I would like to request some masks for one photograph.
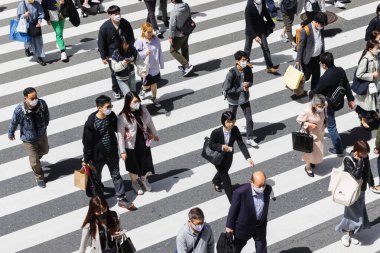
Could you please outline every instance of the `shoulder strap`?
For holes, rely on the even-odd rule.
[[[204,226],[198,235],[193,248],[189,251],[186,253],[192,253],[193,251],[196,247],[199,242],[200,239],[203,232],[205,228],[205,226]]]
[[[356,168],[356,165],[352,157],[349,155],[344,158],[345,159],[345,158],[349,158],[352,162],[355,168]],[[344,167],[344,166],[343,166]],[[343,168],[344,169],[344,168]]]

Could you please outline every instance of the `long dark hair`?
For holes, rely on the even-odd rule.
[[[92,197],[89,202],[89,208],[86,216],[82,225],[82,228],[86,226],[89,222],[90,226],[90,233],[93,239],[96,235],[96,225],[98,224],[98,220],[95,213],[100,213],[102,210],[107,209],[107,218],[106,220],[107,224],[106,224],[108,229],[109,229],[111,234],[115,234],[116,232],[120,230],[120,228],[118,222],[111,216],[111,212],[108,205],[106,201],[103,197],[98,196]]]
[[[368,40],[366,44],[366,47],[363,52],[359,60],[358,65],[362,59],[368,51],[376,46],[380,45],[378,44],[380,43],[375,40],[371,40],[373,39],[369,40]]]
[[[130,105],[133,99],[133,98],[137,98],[140,103],[141,103],[141,100],[136,92],[130,91],[125,96],[124,102],[124,106],[122,110],[119,114],[120,115],[124,113],[128,122],[131,123],[133,122],[133,117],[134,119]],[[134,112],[135,115],[140,116],[141,114],[141,105],[139,110]]]
[[[125,56],[127,55],[128,51],[130,51],[131,44],[129,40],[124,36],[119,36],[120,44],[119,42],[118,50],[120,55]],[[129,46],[127,51],[125,51],[123,46],[124,44],[128,44]]]

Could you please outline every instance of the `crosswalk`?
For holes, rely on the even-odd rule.
[[[42,68],[35,61],[25,58],[22,43],[8,41],[9,20],[15,16],[18,0],[2,0],[0,4],[0,233],[0,253],[25,252],[77,252],[80,243],[81,225],[87,210],[88,198],[73,185],[73,171],[79,168],[82,151],[81,137],[84,123],[88,115],[95,110],[94,101],[99,94],[112,95],[108,66],[102,65],[97,52],[97,30],[108,16],[101,14],[82,19],[80,27],[73,27],[67,21],[64,37],[69,49],[70,63],[58,62],[58,51],[55,46],[55,33],[44,22],[43,29],[47,66]],[[226,196],[212,190],[211,181],[216,169],[200,157],[204,137],[220,124],[220,114],[228,107],[221,94],[221,85],[233,61],[232,54],[244,46],[244,16],[245,0],[188,0],[197,28],[190,37],[190,61],[195,67],[192,77],[183,78],[177,70],[178,63],[170,56],[166,32],[161,42],[166,66],[161,73],[163,80],[159,86],[158,95],[162,108],[155,108],[149,99],[142,100],[151,113],[161,141],[153,144],[152,153],[156,174],[150,177],[154,191],[137,197],[130,189],[126,195],[140,208],[133,213],[118,207],[112,193],[113,186],[108,170],[104,168],[102,177],[110,193],[107,201],[112,208],[121,214],[121,221],[139,252],[169,253],[175,251],[175,237],[182,224],[186,222],[189,209],[197,205],[205,212],[206,221],[212,225],[215,241],[224,230],[229,204]],[[340,243],[340,234],[333,230],[343,212],[342,206],[333,203],[327,189],[331,168],[339,166],[342,159],[330,155],[326,149],[332,144],[327,135],[325,139],[325,160],[318,168],[314,178],[307,177],[299,153],[292,151],[290,133],[299,127],[295,119],[309,101],[305,98],[295,101],[290,99],[291,94],[281,81],[281,76],[267,75],[260,47],[254,43],[252,51],[254,82],[250,96],[256,140],[260,145],[259,149],[249,148],[257,169],[264,170],[268,177],[268,183],[273,186],[276,201],[271,201],[267,234],[268,252],[343,252],[368,253],[379,252],[380,244],[380,195],[366,191],[367,208],[372,228],[357,235],[363,245],[346,248]],[[27,157],[17,130],[15,142],[8,141],[7,130],[14,108],[22,99],[22,90],[30,86],[36,87],[40,97],[49,105],[51,116],[48,132],[50,151],[42,160],[47,181],[47,189],[36,188]],[[338,10],[331,6],[326,8],[339,16],[337,22],[326,27],[326,49],[334,54],[336,65],[345,69],[350,81],[363,48],[365,29],[374,14],[379,1],[362,0],[350,2],[347,10]],[[361,129],[355,113],[345,108],[337,113],[337,126],[348,152],[356,139],[365,138],[374,147],[376,132]],[[289,45],[281,41],[282,23],[276,23],[276,29],[268,40],[274,64],[280,64],[280,74],[284,72],[295,56]],[[131,22],[136,37],[140,35],[139,28],[147,13],[143,2],[131,0],[105,0],[105,8],[115,3],[121,7],[122,15]],[[247,183],[252,172],[240,151],[236,151],[230,173],[233,184]],[[120,162],[121,173],[129,190],[130,183],[124,163]],[[370,154],[372,171],[378,183],[375,154]],[[239,110],[237,124],[244,133],[245,119]],[[123,100],[113,101],[113,110],[118,114],[122,108]],[[251,240],[242,252],[253,252],[255,243]],[[173,7],[169,3],[168,12]],[[298,27],[295,21],[294,30]]]

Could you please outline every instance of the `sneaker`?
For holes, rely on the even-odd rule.
[[[33,53],[29,51],[31,50],[28,48],[26,49],[25,50],[25,55],[28,57],[33,56]]]
[[[121,97],[121,96],[120,92],[113,92],[113,97],[116,99],[120,99]]]
[[[67,62],[68,59],[67,56],[66,52],[61,52],[61,61],[63,62]]]
[[[357,245],[361,242],[357,239],[352,237],[351,238],[350,236],[350,240],[352,244]]]
[[[100,0],[93,0],[90,2],[95,3],[100,3]]]
[[[37,63],[38,63],[42,66],[46,66],[46,64],[41,57],[38,57],[37,59]]]
[[[36,182],[37,182],[37,186],[41,188],[46,188],[46,182],[45,184],[44,179],[37,179]]]
[[[153,97],[152,100],[153,103],[155,107],[161,107],[161,105],[162,104],[158,103],[157,98]]]
[[[274,66],[274,67],[267,68],[267,73],[274,74],[276,74],[278,71],[278,66]]]
[[[136,183],[132,183],[132,188],[136,193],[138,195],[143,195],[144,192],[143,191],[141,188],[140,184],[137,182]]]
[[[185,67],[181,66],[178,66],[178,68],[182,73],[183,74],[185,70]]]
[[[289,42],[288,38],[287,38],[285,33],[281,33],[281,38],[284,43],[285,43]]]
[[[341,3],[343,2],[338,1],[334,3],[334,6],[337,8],[345,8],[345,4]]]
[[[139,95],[141,98],[142,99],[144,99],[146,94],[146,90],[145,92],[143,89],[141,89]]]
[[[82,6],[82,7],[87,8],[88,8],[88,9],[92,7],[87,3],[83,3]]]
[[[183,76],[186,76],[190,74],[193,68],[193,65],[187,65],[189,66],[185,68],[183,74]]]
[[[370,188],[373,193],[380,194],[380,185],[376,185],[378,186],[374,186],[373,188]]]
[[[272,20],[275,21],[282,21],[282,18],[278,17],[273,17]]]
[[[125,208],[131,211],[137,210],[137,209],[133,203],[128,201],[126,198],[127,197],[122,197],[124,198],[118,199],[118,206],[124,208]]]
[[[346,247],[349,247],[350,245],[350,238],[348,234],[346,234],[342,236],[341,240],[342,244]]]
[[[292,40],[291,47],[293,51],[297,51],[297,44],[293,41]]]
[[[150,183],[149,183],[147,178],[143,179],[144,178],[140,178],[140,181],[142,185],[145,190],[146,191],[150,192],[152,191],[152,187]]]
[[[258,147],[259,145],[252,139],[247,139],[247,142],[246,143],[251,146],[254,147]]]
[[[344,155],[344,153],[336,153],[338,152],[334,149],[336,148],[329,148],[328,151],[331,155],[332,154],[339,156],[337,157],[343,157]]]

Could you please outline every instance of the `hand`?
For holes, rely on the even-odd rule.
[[[169,37],[168,40],[171,46],[172,44],[173,46],[173,38],[171,37]]]
[[[51,25],[51,21],[50,20],[46,22],[48,23],[46,24]]]
[[[36,27],[41,27],[41,22],[38,22],[36,25]]]
[[[146,51],[146,55],[150,55],[151,53],[151,49],[149,47]]]
[[[249,88],[249,83],[247,82],[243,82],[243,87]]]
[[[249,91],[249,87],[244,87],[243,85],[243,91],[248,92]]]
[[[260,44],[262,43],[261,38],[258,36],[256,36],[255,41]]]
[[[13,135],[12,137],[8,137],[10,141],[14,141],[15,139],[15,137]]]
[[[59,0],[59,2],[62,6],[63,5],[65,1],[63,0]]]
[[[300,62],[299,61],[295,61],[294,65],[296,65],[294,66],[298,68],[300,66]]]
[[[229,147],[227,145],[223,145],[222,148],[222,149],[224,152],[228,152],[229,151]]]
[[[250,158],[247,160],[250,166],[250,167],[254,167],[254,161]]]
[[[314,129],[318,126],[316,124],[312,123],[309,122],[308,124],[308,128],[310,129]]]
[[[102,63],[105,65],[109,64],[108,63],[108,58],[104,59],[102,59]]]
[[[158,142],[160,140],[158,136],[154,136],[153,140],[154,138],[154,141]]]
[[[128,65],[126,64],[131,63],[127,60],[123,60],[122,63],[124,65]]]
[[[234,232],[233,229],[227,228],[226,226],[226,233],[231,233],[232,234]]]
[[[84,163],[86,162],[82,161],[82,167],[86,167],[84,166],[90,167],[90,164],[88,163]]]
[[[28,11],[24,13],[23,16],[25,17],[29,17],[30,16],[30,12]]]
[[[376,72],[373,72],[372,74],[374,78],[376,78],[380,75],[379,74],[376,70]]]
[[[356,106],[355,101],[348,101],[348,105],[350,109],[354,109]]]
[[[124,162],[126,160],[127,156],[127,154],[125,153],[121,153],[121,158]]]
[[[374,154],[378,155],[379,154],[379,150],[376,148],[374,148]]]

